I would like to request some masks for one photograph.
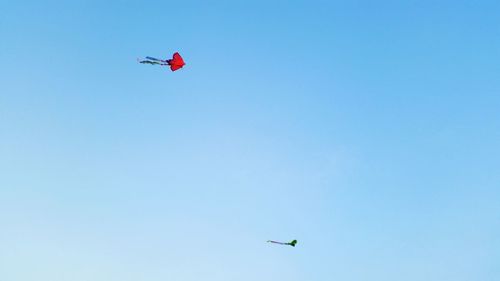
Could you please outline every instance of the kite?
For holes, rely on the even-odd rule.
[[[267,242],[276,244],[285,245],[289,245],[293,247],[295,247],[296,243],[297,245],[297,240],[292,240],[292,241],[287,243],[274,241],[270,240],[267,241]]]
[[[181,68],[185,65],[184,61],[180,54],[177,51],[175,54],[174,52],[172,59],[162,60],[151,57],[146,57],[146,58],[142,60],[138,60],[138,62],[143,64],[160,65],[168,65],[172,71],[175,71]]]

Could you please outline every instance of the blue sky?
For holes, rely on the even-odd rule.
[[[0,5],[0,277],[1,281],[30,281],[249,280],[491,281],[499,280],[500,240],[500,3],[492,1],[146,1],[2,1]],[[173,74],[168,69],[138,64],[136,58],[144,56],[166,57],[179,50],[188,65]],[[267,240],[300,240],[296,248],[268,245]]]

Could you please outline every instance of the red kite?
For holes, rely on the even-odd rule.
[[[174,52],[172,59],[162,60],[151,57],[147,57],[143,60],[139,60],[139,63],[155,65],[169,65],[171,70],[175,71],[183,67],[185,64],[184,60],[178,52]]]

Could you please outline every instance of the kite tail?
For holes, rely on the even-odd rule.
[[[167,65],[169,64],[162,61],[151,60],[147,58],[147,59],[142,60],[138,59],[137,60],[139,63],[143,64],[160,65]]]
[[[162,62],[166,62],[166,61],[152,57],[147,56],[146,59],[154,61]]]
[[[283,245],[288,245],[288,243],[286,243],[275,241],[269,240],[266,242],[273,243]]]

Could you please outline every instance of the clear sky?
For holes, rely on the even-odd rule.
[[[272,281],[280,280],[301,281],[500,281],[500,5],[498,1],[134,1],[4,1],[0,1],[0,280],[5,281]],[[167,68],[137,64],[136,58],[145,56],[166,57],[179,50],[188,65],[173,74]],[[267,244],[267,240],[299,240],[296,248]]]

